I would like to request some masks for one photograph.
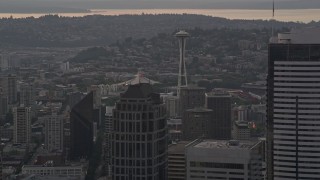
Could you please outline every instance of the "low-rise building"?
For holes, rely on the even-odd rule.
[[[233,140],[229,141],[221,140],[196,140],[188,145],[186,149],[187,180],[214,179],[243,179],[260,180],[262,177],[261,142],[243,141],[237,141]]]

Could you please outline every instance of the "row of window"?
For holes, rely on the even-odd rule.
[[[211,168],[215,168],[232,169],[244,169],[244,165],[243,164],[227,163],[223,163],[207,162],[199,162],[191,161],[190,163],[190,167],[196,167]]]

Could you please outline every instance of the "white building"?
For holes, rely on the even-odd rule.
[[[42,117],[43,120],[45,124],[45,147],[49,152],[57,150],[60,151],[64,150],[63,149],[63,121],[64,117],[63,115],[59,115],[56,113],[51,113],[53,114]]]
[[[267,167],[268,165],[267,173],[268,179],[277,180],[316,179],[320,179],[320,115],[319,111],[320,103],[320,32],[320,28],[306,28],[304,29],[294,30],[288,33],[283,33],[278,35],[278,42],[269,44],[269,60],[268,79],[267,122],[267,150],[268,154]]]
[[[261,149],[261,142],[240,141],[208,140],[197,140],[187,146],[186,150],[187,180],[196,180],[219,179],[231,180],[235,179],[248,180],[261,180],[262,176],[262,157],[260,153]]]
[[[63,62],[60,66],[60,68],[63,73],[65,73],[69,72],[70,68],[70,66],[68,60],[67,62]]]
[[[31,139],[31,121],[30,114],[31,108],[29,107],[14,107],[13,110],[14,129],[13,141],[14,143],[29,144]]]

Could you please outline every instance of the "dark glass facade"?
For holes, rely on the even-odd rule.
[[[231,129],[232,125],[231,120],[231,96],[227,94],[206,93],[206,97],[205,101],[206,105],[206,108],[212,110],[212,120],[210,129],[211,133],[211,138],[218,140],[227,140],[231,139]]]
[[[79,102],[72,108],[70,115],[70,159],[73,160],[77,160],[81,158],[88,158],[91,154],[93,146],[93,127],[94,119],[93,98],[93,94],[92,92],[87,95]]]

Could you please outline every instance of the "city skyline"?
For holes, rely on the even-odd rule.
[[[10,1],[0,0],[0,180],[16,179],[109,180],[198,180],[214,179],[237,180],[276,180],[319,179],[320,116],[319,112],[320,98],[320,15],[319,0],[275,0],[273,12],[273,0],[200,0],[196,2],[191,0],[118,0],[14,0]],[[279,21],[282,17],[289,18],[283,22]],[[276,20],[271,19],[274,11]],[[224,14],[221,18],[216,12]]]

